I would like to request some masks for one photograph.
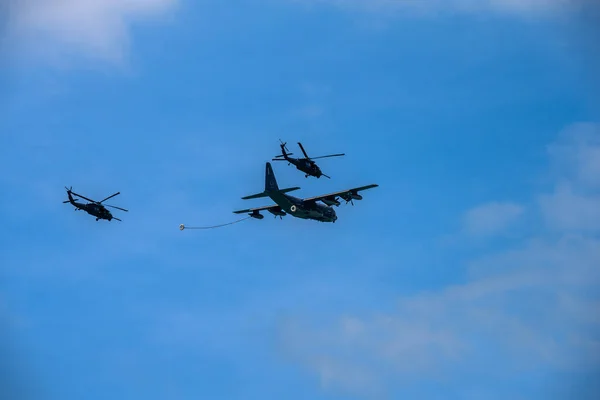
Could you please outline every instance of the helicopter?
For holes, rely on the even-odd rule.
[[[340,156],[344,156],[345,153],[334,154],[316,157],[309,157],[304,148],[300,142],[297,142],[305,158],[298,158],[288,157],[294,153],[289,153],[285,143],[280,140],[280,145],[282,154],[274,157],[271,161],[287,161],[288,165],[292,164],[296,166],[297,169],[305,173],[305,177],[313,176],[317,178],[324,176],[330,179],[330,176],[323,174],[320,168],[313,160],[323,158]]]
[[[75,212],[80,209],[85,211],[89,214],[96,217],[96,222],[100,219],[104,219],[110,221],[113,219],[121,221],[121,219],[114,217],[106,207],[110,207],[122,210],[122,211],[129,212],[126,209],[114,206],[108,205],[103,205],[102,203],[107,200],[115,196],[120,194],[120,191],[98,202],[87,198],[72,191],[71,188],[66,188],[69,199],[62,203],[70,203],[77,208],[75,208]],[[86,204],[76,202],[80,199],[74,199],[73,195],[78,196],[90,202]]]

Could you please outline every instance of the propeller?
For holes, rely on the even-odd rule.
[[[341,197],[345,200],[346,204],[350,203],[354,206],[353,198],[352,197],[350,193],[349,191],[346,195],[339,196]]]

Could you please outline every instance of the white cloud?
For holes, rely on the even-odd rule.
[[[517,204],[509,202],[502,203],[500,202],[492,202],[472,209],[467,212],[464,217],[464,223],[466,232],[473,235],[491,235],[507,229],[524,211],[523,207]]]
[[[583,123],[574,125],[560,133],[558,141],[547,148],[553,162],[555,178],[558,182],[552,193],[541,195],[539,199],[541,210],[548,224],[555,229],[572,230],[600,231],[600,124]]]
[[[308,106],[296,109],[291,112],[293,116],[305,119],[315,119],[320,117],[324,115],[325,111],[323,107],[313,104]]]
[[[281,333],[282,347],[292,359],[317,373],[328,387],[344,388],[360,398],[371,398],[373,393],[392,395],[397,390],[411,388],[409,384],[439,379],[454,382],[474,374],[493,377],[495,381],[510,379],[515,374],[590,371],[597,371],[600,365],[600,240],[589,228],[599,223],[592,207],[595,197],[583,191],[589,181],[587,170],[593,162],[580,162],[587,157],[575,156],[563,165],[561,180],[580,193],[575,202],[565,188],[547,195],[539,205],[544,217],[551,208],[554,221],[553,230],[539,233],[516,247],[470,261],[466,282],[441,289],[400,298],[394,312],[378,312],[333,317],[326,325],[298,319],[283,324]],[[520,214],[520,207],[509,203],[494,203],[469,212],[467,218],[473,232],[492,232],[502,227],[505,220],[498,215],[513,216]],[[578,149],[572,155],[592,154],[600,135],[600,131],[589,130],[590,125],[573,125],[552,148]],[[352,378],[357,371],[369,379],[362,382]],[[500,396],[492,387],[487,395]],[[560,161],[557,152],[550,152],[555,161]],[[482,388],[474,383],[472,389],[479,392]],[[334,369],[330,365],[345,366]]]
[[[548,146],[548,152],[552,159],[559,179],[567,179],[573,181],[578,185],[585,189],[600,189],[600,124],[590,123],[579,123],[571,126],[560,133],[559,138],[556,142]]]
[[[354,318],[361,329],[352,331],[344,321],[347,317],[336,318],[331,325],[317,327],[299,324],[284,327],[283,344],[292,358],[317,373],[325,387],[338,387],[369,399],[371,393],[390,390],[399,383],[406,385],[422,379],[460,379],[461,375],[475,372],[480,368],[489,366],[489,360],[494,358],[495,368],[503,368],[504,378],[509,378],[510,371],[519,370],[527,373],[548,368],[560,371],[600,367],[600,354],[595,350],[600,344],[596,336],[600,329],[600,301],[596,289],[600,283],[600,241],[573,238],[559,243],[544,242],[541,246],[533,243],[510,257],[500,253],[476,264],[481,273],[493,264],[511,262],[509,271],[486,276],[439,291],[400,299],[396,312]],[[352,378],[357,370],[362,372],[363,382]],[[584,292],[597,294],[588,298]]]
[[[416,12],[421,13],[439,11],[454,11],[466,13],[481,12],[493,12],[514,15],[524,15],[553,13],[576,9],[577,6],[592,4],[590,0],[581,0],[577,1],[569,0],[291,0],[297,3],[308,4],[318,3],[323,4],[331,4],[341,7],[371,11],[379,11]]]
[[[8,34],[4,39],[16,54],[31,52],[57,61],[74,53],[83,54],[92,58],[113,62],[122,62],[130,44],[129,30],[132,22],[157,17],[173,9],[178,0],[18,0],[9,3],[8,16]]]
[[[554,192],[551,194],[542,195],[539,200],[542,212],[545,217],[547,222],[551,227],[562,230],[579,230],[600,231],[600,196],[584,195],[575,193],[571,185],[565,184],[557,186]]]

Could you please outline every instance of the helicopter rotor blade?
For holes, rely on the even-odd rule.
[[[104,205],[105,207],[109,207],[121,210],[127,212],[128,212],[128,210],[120,207],[109,205]]]
[[[298,142],[298,144],[306,159],[310,159],[310,158],[307,154],[304,148],[300,142]]]
[[[325,174],[322,174],[322,176],[327,177],[325,178],[331,179],[331,177]]]
[[[120,192],[117,192],[113,194],[98,202],[100,204],[109,199],[120,194]]]
[[[118,218],[114,217],[112,217],[112,219],[122,222],[122,220]]]
[[[338,153],[340,154],[336,154],[321,156],[312,158],[313,160],[318,159],[326,158],[331,157],[343,156],[346,154],[344,153]]]
[[[70,193],[75,196],[82,198],[90,202],[95,203],[96,203],[95,201],[90,199],[86,197],[71,191]]]

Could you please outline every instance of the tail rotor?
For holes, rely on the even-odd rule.
[[[286,145],[287,145],[287,142],[284,142],[280,139],[279,138],[281,150],[282,154],[275,156],[276,157],[272,160],[275,161],[275,160],[280,161],[285,160],[285,156],[286,157],[294,154],[290,152],[289,151]]]
[[[69,198],[70,199],[62,202],[65,203],[71,203],[72,201],[76,201],[80,199],[73,199],[72,194],[72,186],[68,188],[65,186],[66,191]]]
[[[280,139],[279,138],[280,143],[280,147],[281,146],[283,150],[285,150],[286,154],[289,151],[286,145],[287,143],[288,142],[284,142]]]

